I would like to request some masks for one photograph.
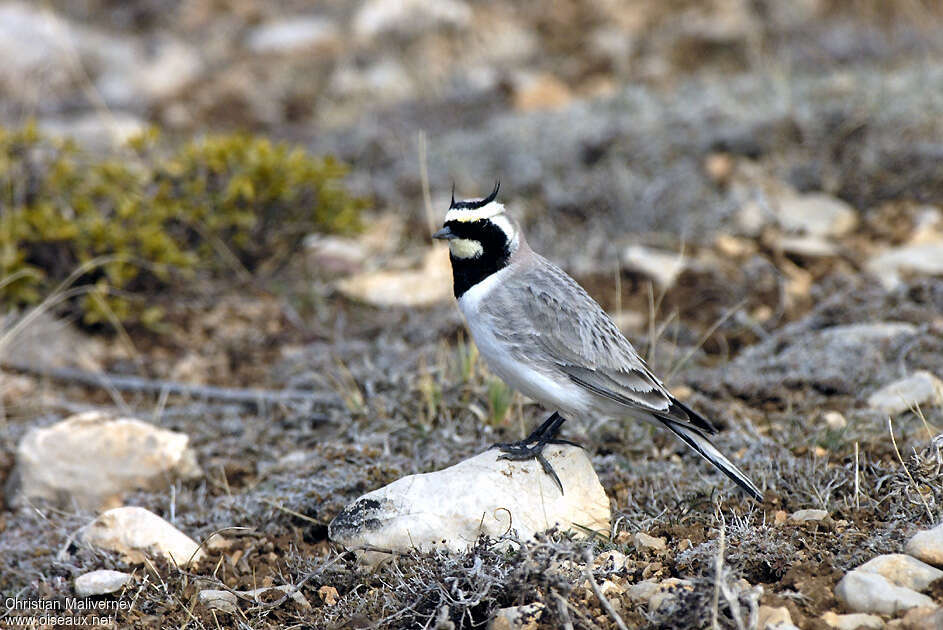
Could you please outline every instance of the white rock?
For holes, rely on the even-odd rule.
[[[141,563],[146,556],[161,556],[181,567],[201,559],[204,555],[198,544],[164,519],[141,507],[120,507],[106,511],[84,528],[81,533],[81,541],[99,548],[120,553],[128,562]]]
[[[686,263],[683,257],[675,253],[634,244],[629,246],[623,251],[621,260],[624,269],[645,275],[655,281],[656,285],[663,289],[670,288],[680,274],[686,267]]]
[[[889,415],[896,415],[918,405],[938,404],[943,401],[943,382],[932,373],[922,370],[914,373],[907,377],[886,385],[869,396],[867,402],[870,407]]]
[[[819,237],[842,236],[854,229],[858,220],[856,211],[847,203],[829,195],[817,193],[803,195],[785,196],[778,200],[777,219],[780,225],[786,230]]]
[[[287,54],[303,52],[332,47],[339,42],[340,35],[337,27],[333,21],[327,18],[316,16],[296,16],[266,23],[253,29],[248,35],[247,42],[249,49],[256,53],[265,54]]]
[[[289,594],[289,598],[293,601],[300,607],[304,609],[310,608],[310,604],[301,592],[294,585],[281,585],[277,586],[263,587],[252,590],[239,591],[239,594],[250,598],[256,601],[263,601],[259,599],[261,595],[273,590],[279,591],[283,594]]]
[[[18,504],[28,500],[47,500],[65,506],[93,510],[120,505],[123,494],[138,488],[164,488],[173,477],[192,478],[201,474],[193,451],[188,447],[189,437],[184,434],[163,429],[135,419],[125,418],[115,419],[98,411],[75,415],[50,427],[31,430],[21,441],[16,452],[16,488],[12,503]]]
[[[785,630],[795,627],[792,621],[788,608],[784,607],[773,607],[764,605],[759,607],[758,614],[758,628],[761,630]]]
[[[544,449],[544,456],[557,473],[564,489],[564,495],[536,461],[511,461],[498,459],[499,451],[492,449],[440,471],[407,476],[361,497],[346,507],[329,525],[329,538],[349,548],[367,547],[396,551],[442,548],[464,552],[482,535],[497,537],[514,530],[522,540],[553,527],[585,535],[585,531],[608,531],[610,515],[609,501],[585,452],[578,447],[554,445]]]
[[[921,531],[914,535],[908,542],[905,548],[906,553],[924,562],[943,569],[943,522],[941,524],[930,530]]]
[[[625,569],[626,561],[626,556],[619,551],[611,550],[599,554],[594,561],[594,565],[608,572],[620,572]]]
[[[884,622],[882,618],[875,615],[860,613],[846,614],[840,615],[830,611],[822,615],[822,620],[829,626],[838,630],[879,630],[884,628]]]
[[[400,271],[385,271],[367,272],[341,279],[336,285],[339,291],[348,298],[383,307],[414,307],[427,306],[452,300],[452,278],[448,247],[434,247],[425,257],[422,268]]]
[[[879,574],[857,570],[853,570],[844,576],[835,587],[835,597],[853,612],[885,614],[893,615],[911,608],[934,605],[933,599],[910,589],[894,585],[886,578]]]
[[[688,580],[673,578],[669,578],[659,582],[649,579],[632,585],[626,590],[626,594],[631,601],[638,603],[645,602],[651,611],[655,611],[668,600],[677,597],[679,590],[692,590],[692,583]]]
[[[502,608],[496,611],[495,616],[488,625],[489,630],[536,630],[545,608],[544,604],[539,602],[535,602],[527,605]]]
[[[112,593],[121,589],[133,578],[130,574],[118,571],[110,570],[97,570],[76,577],[74,581],[74,588],[77,597],[81,598]]]
[[[847,426],[847,420],[842,413],[835,411],[829,411],[824,414],[823,418],[826,424],[829,429],[835,431],[843,429]]]
[[[865,269],[877,277],[886,288],[893,289],[901,283],[902,276],[910,274],[936,276],[943,275],[943,239],[934,241],[914,243],[892,248],[878,255],[867,262]]]
[[[380,35],[394,34],[405,37],[411,37],[434,28],[464,28],[470,24],[472,17],[472,11],[468,5],[458,0],[368,0],[358,11],[353,20],[353,29],[356,36],[362,39],[371,40]]]
[[[140,66],[131,71],[138,93],[151,100],[161,100],[170,98],[176,95],[197,79],[203,69],[203,63],[198,51],[182,41],[168,37],[162,37],[148,47],[150,53]]]
[[[783,235],[776,239],[775,244],[782,252],[808,258],[824,258],[833,257],[838,255],[838,250],[835,244],[822,237],[816,236],[791,236]]]
[[[392,103],[408,98],[415,93],[414,81],[403,65],[394,59],[386,58],[378,61],[366,67],[362,68],[354,64],[340,64],[332,74],[328,87],[330,93],[339,98],[353,100],[370,98],[378,103]]]
[[[638,550],[643,550],[662,551],[666,549],[666,539],[662,537],[654,537],[643,532],[638,532],[633,535],[633,543]]]
[[[856,570],[880,574],[896,585],[912,589],[916,591],[923,591],[934,581],[943,577],[943,571],[921,561],[911,556],[903,554],[884,554],[876,557],[860,566]]]
[[[829,514],[826,510],[814,509],[805,509],[796,511],[789,516],[790,521],[799,523],[810,522],[818,522],[823,521],[828,518]]]
[[[238,610],[237,605],[238,599],[237,595],[229,591],[213,589],[205,589],[198,592],[198,599],[200,604],[208,608],[217,610],[231,614],[236,614]]]

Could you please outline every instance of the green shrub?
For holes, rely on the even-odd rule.
[[[175,148],[166,146],[154,131],[135,139],[124,153],[101,160],[82,153],[73,143],[45,138],[32,125],[16,130],[0,129],[0,301],[18,306],[36,303],[72,274],[78,274],[77,282],[93,287],[69,305],[80,310],[85,324],[95,324],[113,316],[126,323],[154,324],[161,316],[160,310],[145,303],[148,293],[185,288],[198,274],[219,276],[240,268],[252,273],[268,273],[282,266],[297,249],[305,235],[315,231],[347,233],[356,230],[363,201],[349,196],[339,184],[347,169],[332,158],[315,158],[299,148],[243,134],[211,136]]]

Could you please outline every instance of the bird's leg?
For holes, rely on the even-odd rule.
[[[535,458],[541,465],[546,474],[550,476],[563,494],[563,488],[558,476],[550,464],[542,454],[543,449],[550,444],[563,444],[582,447],[574,442],[556,437],[562,424],[567,420],[555,411],[552,415],[523,440],[517,442],[496,444],[491,448],[497,448],[503,453],[498,458],[516,461],[521,461]]]

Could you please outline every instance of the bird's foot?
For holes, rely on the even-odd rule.
[[[562,494],[564,493],[562,483],[551,465],[542,454],[543,449],[549,444],[561,444],[582,447],[574,442],[556,437],[562,424],[567,420],[555,411],[552,415],[523,440],[517,442],[496,444],[491,448],[497,448],[503,453],[498,458],[514,461],[523,461],[535,458],[540,464],[546,474],[552,478]]]

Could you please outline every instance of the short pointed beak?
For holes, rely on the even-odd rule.
[[[449,240],[456,238],[456,235],[451,231],[449,227],[444,227],[432,235],[432,239]]]

